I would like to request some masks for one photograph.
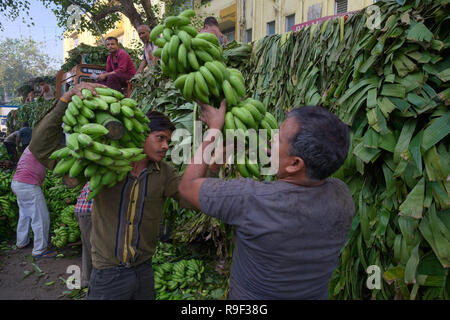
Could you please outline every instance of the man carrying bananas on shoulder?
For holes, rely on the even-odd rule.
[[[339,253],[347,238],[355,208],[352,197],[347,186],[341,181],[330,177],[343,164],[349,150],[349,130],[345,124],[324,108],[307,106],[294,109],[289,113],[274,138],[271,155],[271,162],[278,155],[278,181],[260,182],[249,178],[241,179],[223,180],[205,177],[207,166],[203,155],[211,151],[211,142],[221,133],[224,123],[226,104],[224,99],[219,109],[202,103],[202,119],[211,129],[191,161],[186,168],[179,187],[180,195],[207,215],[218,218],[234,227],[235,243],[230,279],[229,299],[263,300],[268,299],[328,299],[328,284],[332,274],[337,265]]]
[[[109,188],[103,188],[94,198],[92,210],[91,249],[93,269],[90,278],[87,299],[140,300],[155,299],[154,279],[151,259],[157,245],[159,228],[165,202],[169,196],[179,200],[178,187],[180,179],[176,170],[163,160],[170,144],[174,126],[164,114],[157,112],[150,112],[147,116],[150,120],[149,124],[150,132],[146,138],[143,148],[146,158],[132,164],[133,168],[126,178]],[[62,136],[62,119],[69,102],[75,94],[82,98],[81,90],[88,89],[96,96],[95,88],[105,86],[92,83],[82,83],[65,93],[54,108],[36,125],[30,147],[31,152],[43,165],[50,169],[54,168],[56,160],[50,160],[49,156],[56,150],[62,147],[59,143]]]

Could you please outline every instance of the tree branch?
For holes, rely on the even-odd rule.
[[[150,0],[141,0],[141,4],[143,7],[146,15],[147,21],[148,26],[152,29],[157,25],[156,17],[155,16]]]
[[[110,7],[107,7],[98,13],[94,15],[93,13],[92,15],[92,19],[95,21],[101,20],[105,18],[110,14],[112,14],[118,12],[123,12],[123,10],[122,6],[114,6]]]
[[[117,0],[122,4],[123,10],[124,11],[122,11],[125,15],[130,21],[134,28],[137,30],[138,26],[144,24],[144,22],[142,18],[134,6],[134,5],[133,1],[127,0]]]

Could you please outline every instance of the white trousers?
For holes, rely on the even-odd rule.
[[[16,195],[19,208],[19,219],[17,229],[17,246],[26,246],[30,240],[29,233],[30,223],[34,236],[34,244],[32,252],[32,255],[39,255],[47,250],[50,223],[49,214],[44,196],[40,186],[23,183],[13,180],[11,186],[12,190]]]

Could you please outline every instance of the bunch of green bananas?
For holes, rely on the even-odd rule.
[[[228,130],[232,130],[233,134],[237,129],[241,133],[237,138],[244,140],[243,143],[247,142],[245,134],[249,129],[254,129],[257,135],[257,148],[266,148],[268,142],[272,137],[272,130],[278,129],[277,122],[274,116],[270,112],[266,111],[265,105],[256,99],[248,98],[227,112],[225,116],[224,133]],[[246,154],[245,163],[237,163],[237,169],[241,176],[248,178],[253,177],[258,179],[261,177],[260,173],[261,165],[257,162],[251,161]],[[266,130],[266,135],[259,136],[258,129],[262,129]]]
[[[71,205],[65,207],[61,212],[60,216],[60,220],[61,224],[54,230],[55,236],[52,236],[51,241],[58,249],[64,246],[68,243],[76,242],[80,238],[81,234],[78,223],[74,216],[74,212],[75,206]]]
[[[11,230],[15,230],[17,223],[18,219],[19,211],[17,203],[17,199],[15,195],[11,189],[11,183],[15,172],[5,171],[0,171],[0,219],[6,221],[4,225],[6,229]]]
[[[227,109],[225,130],[234,130],[240,129],[247,133],[247,128],[268,130],[269,140],[272,134],[271,130],[279,128],[274,116],[268,112],[264,104],[256,99],[250,98],[242,100],[246,95],[245,79],[239,70],[227,67],[223,60],[222,49],[216,36],[210,33],[198,33],[190,23],[190,19],[196,14],[193,10],[189,9],[182,12],[177,16],[170,16],[165,19],[163,24],[156,26],[150,34],[150,39],[159,47],[154,52],[154,56],[161,57],[161,64],[162,72],[174,80],[174,86],[181,91],[183,95],[188,101],[197,100],[205,103],[218,105],[224,97],[227,102]],[[250,163],[247,156],[246,163],[236,165],[241,176],[260,178],[260,168],[258,163]],[[267,148],[267,135],[264,142],[258,143],[258,147]]]
[[[200,281],[205,270],[204,264],[201,260],[191,259],[189,260],[181,260],[174,264],[167,262],[160,265],[154,265],[154,274],[155,288],[157,292],[157,300],[176,299],[181,299],[184,294],[188,294],[196,292],[196,288],[200,285]]]
[[[155,27],[150,34],[150,39],[159,47],[154,51],[154,55],[161,58],[161,67],[163,74],[168,75],[174,80],[175,87],[182,91],[184,97],[189,101],[198,100],[205,103],[210,103],[214,100],[220,102],[225,96],[230,106],[236,105],[241,97],[245,96],[244,78],[239,70],[227,67],[223,61],[222,49],[216,36],[209,33],[199,33],[190,23],[195,14],[193,10],[189,9],[182,12],[177,16],[168,16],[163,23]],[[161,33],[162,37],[158,38]]]
[[[51,237],[51,243],[57,247],[57,248],[61,248],[65,246],[67,243],[69,239],[69,232],[68,227],[60,226],[60,227],[54,230],[55,235]]]
[[[63,117],[64,129],[69,135],[66,142],[67,146],[54,152],[49,158],[59,160],[53,171],[59,175],[69,174],[70,178],[77,178],[79,182],[90,181],[90,193],[88,199],[92,199],[101,190],[103,186],[112,187],[119,181],[123,180],[132,168],[130,164],[143,159],[147,156],[143,153],[143,144],[149,131],[148,125],[149,120],[137,106],[137,102],[129,98],[124,98],[123,94],[110,88],[96,88],[97,96],[93,96],[91,91],[82,89],[83,99],[74,94]]]

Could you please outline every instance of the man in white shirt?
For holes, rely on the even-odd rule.
[[[153,54],[153,49],[154,51],[157,47],[150,41],[149,36],[151,29],[146,25],[142,25],[137,28],[137,29],[139,37],[144,44],[143,59],[137,71],[137,73],[139,73],[143,71],[147,65],[151,65],[150,66],[154,64],[157,58]]]

